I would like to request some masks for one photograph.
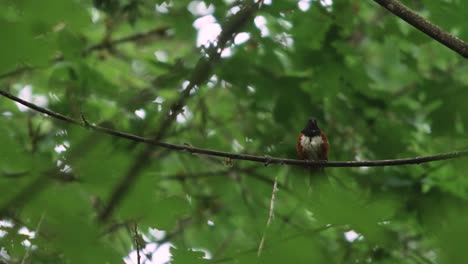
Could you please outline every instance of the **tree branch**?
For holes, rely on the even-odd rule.
[[[138,226],[136,222],[133,225],[134,237],[134,241],[136,249],[135,248],[137,255],[137,264],[141,264],[140,247],[140,237],[138,233]]]
[[[163,37],[166,36],[169,29],[165,27],[158,27],[148,31],[136,33],[126,36],[120,38],[112,39],[106,41],[102,41],[96,44],[90,46],[83,50],[81,54],[84,58],[94,51],[105,49],[111,49],[118,45],[129,42],[135,42],[153,36]],[[2,79],[17,75],[32,70],[37,69],[37,67],[26,65],[24,65],[17,68],[7,72],[0,74],[0,79]],[[54,63],[62,61],[64,58],[62,54],[50,60],[49,63]]]
[[[113,39],[114,40],[103,41],[94,45],[90,46],[83,51],[82,55],[85,56],[89,53],[93,51],[104,49],[108,49],[120,44],[128,42],[133,42],[137,41],[153,36],[163,37],[167,36],[169,28],[165,27],[157,27],[155,28],[145,32],[140,32],[119,38]]]
[[[462,40],[450,34],[442,29],[438,26],[430,22],[419,15],[404,5],[400,2],[396,0],[374,0],[374,1],[388,10],[395,15],[399,17],[411,25],[445,46],[456,52],[465,58],[468,58],[468,44]]]
[[[122,138],[133,141],[177,151],[184,151],[193,154],[200,154],[226,158],[236,160],[243,160],[263,163],[265,165],[277,164],[284,165],[290,165],[306,167],[314,166],[327,167],[374,167],[391,166],[412,165],[444,160],[460,158],[468,156],[468,150],[463,150],[427,156],[409,158],[381,160],[355,161],[312,161],[273,157],[234,153],[226,152],[204,148],[200,148],[188,145],[179,145],[156,141],[154,139],[146,138],[131,134],[99,126],[84,122],[38,106],[34,104],[21,99],[5,91],[0,89],[0,95],[8,98],[41,113],[45,114],[56,119],[96,131],[102,133]]]
[[[194,89],[208,80],[212,73],[212,66],[220,59],[221,53],[226,45],[243,26],[252,19],[255,12],[259,7],[262,2],[254,3],[250,1],[245,1],[245,4],[240,11],[228,19],[223,24],[223,30],[218,38],[216,45],[210,46],[206,51],[207,56],[203,55],[199,60],[192,72],[189,82],[177,100],[172,103],[162,116],[164,116],[155,134],[152,138],[152,142],[158,142],[165,137],[175,119],[182,109]],[[126,194],[136,181],[150,158],[153,149],[149,146],[137,155],[137,156],[127,172],[113,190],[107,204],[99,215],[99,220],[104,221],[108,219],[114,210]]]

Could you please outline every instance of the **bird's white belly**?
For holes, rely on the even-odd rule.
[[[321,136],[317,136],[313,137],[302,136],[301,139],[301,145],[303,149],[304,152],[307,153],[309,161],[310,160],[318,160],[319,158],[318,154],[321,152],[321,146],[324,142]]]

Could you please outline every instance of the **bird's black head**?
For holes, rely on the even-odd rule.
[[[305,136],[312,137],[320,135],[321,131],[317,124],[317,120],[313,117],[310,117],[308,120],[307,124],[303,130],[301,131]]]

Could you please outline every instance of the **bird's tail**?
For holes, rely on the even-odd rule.
[[[312,186],[315,181],[320,180],[325,176],[326,176],[326,172],[324,167],[310,167],[312,168],[308,168],[309,178],[309,186]]]

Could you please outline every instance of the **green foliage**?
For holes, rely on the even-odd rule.
[[[172,247],[171,250],[172,258],[172,262],[170,263],[188,263],[195,264],[208,263],[208,261],[207,260],[203,260],[204,253],[202,252],[197,251],[193,251],[189,249],[179,249]]]
[[[296,137],[309,116],[315,116],[331,143],[330,160],[392,159],[421,156],[467,148],[468,65],[460,56],[415,29],[371,1],[335,1],[330,5],[311,0],[307,9],[301,11],[297,1],[275,1],[262,5],[252,20],[242,21],[234,14],[251,15],[236,1],[59,0],[23,1],[0,0],[0,82],[2,90],[22,95],[26,100],[83,122],[150,138],[164,130],[162,141],[232,152],[294,158]],[[152,255],[151,247],[170,242],[171,263],[461,263],[466,259],[468,190],[467,167],[465,160],[447,160],[416,166],[364,168],[328,168],[325,176],[311,177],[306,169],[289,166],[262,164],[192,154],[134,142],[63,122],[22,107],[2,97],[0,107],[0,263],[118,263],[130,255],[135,264],[137,241],[142,261]],[[447,1],[406,1],[411,8],[463,39],[468,39],[467,13],[462,0]],[[226,34],[228,54],[213,60],[215,40],[205,46],[196,46],[197,26],[208,14],[225,29],[248,33],[248,41],[234,45],[235,35]],[[103,219],[101,212],[108,206],[118,187],[122,185],[109,219]],[[275,177],[278,181],[271,224],[267,226]],[[170,108],[184,110],[171,122],[163,123]],[[195,87],[183,100],[178,101],[190,80]],[[153,234],[154,228],[164,232],[162,237]],[[264,243],[259,257],[257,252],[262,238]]]

